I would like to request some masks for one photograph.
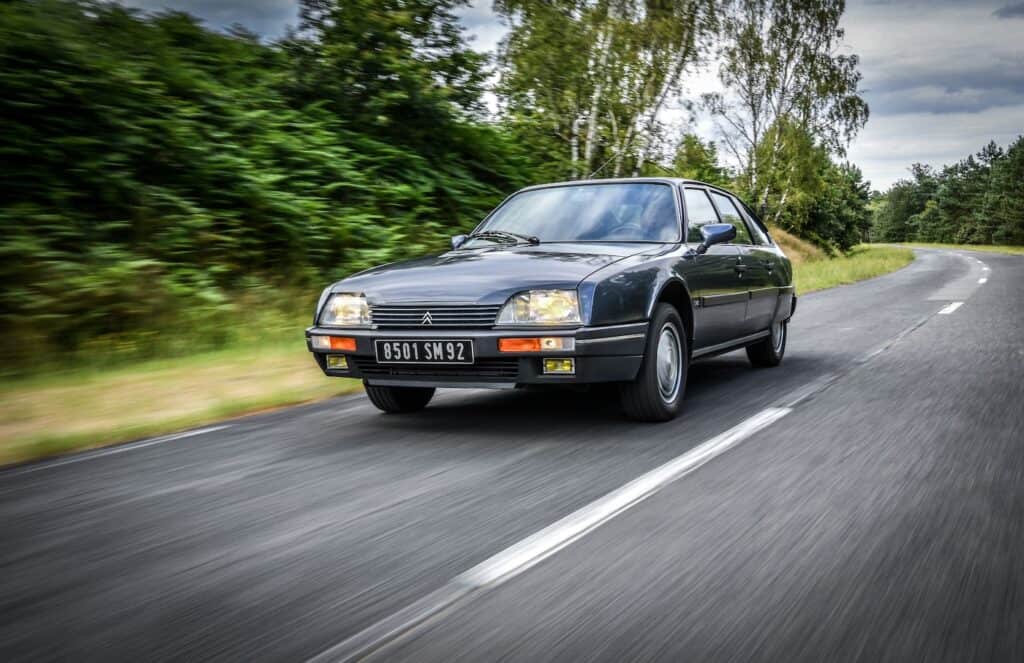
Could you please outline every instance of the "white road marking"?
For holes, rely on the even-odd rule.
[[[101,449],[84,452],[69,456],[22,467],[16,467],[8,471],[0,471],[0,475],[8,475],[29,473],[49,469],[54,467],[117,454],[162,443],[226,429],[233,426],[230,424],[222,424],[158,437]]]
[[[505,581],[527,569],[621,513],[649,497],[665,486],[700,466],[791,412],[791,408],[767,408],[745,421],[574,512],[568,516],[479,564],[458,577],[458,582],[480,587]]]
[[[937,312],[940,314],[947,315],[952,313],[962,306],[963,302],[953,302]]]
[[[650,497],[666,486],[703,465],[793,411],[790,407],[769,407],[730,429],[639,477],[493,556],[458,576],[445,586],[395,614],[376,623],[316,656],[310,663],[325,663],[329,661],[347,661],[361,658],[396,636],[418,625],[447,608],[471,592],[501,584],[559,551],[620,514]]]
[[[983,284],[987,283],[988,279],[987,277],[982,277],[984,278],[980,278],[978,281],[979,284]]]

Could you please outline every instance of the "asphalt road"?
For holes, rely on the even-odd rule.
[[[692,367],[684,417],[662,426],[626,423],[609,396],[444,391],[429,410],[413,416],[383,416],[358,397],[236,420],[221,429],[0,471],[0,661],[95,660],[329,661],[356,654],[378,660],[704,660],[1023,661],[1024,638],[1024,257],[920,250],[916,263],[888,277],[801,297],[782,367],[755,371],[738,352]]]

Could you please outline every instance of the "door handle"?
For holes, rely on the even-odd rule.
[[[737,263],[734,267],[734,269],[738,274],[742,274],[743,272],[747,271],[748,267],[745,265],[741,263]]]
[[[762,265],[766,268],[768,272],[772,272],[774,268],[775,265],[773,261],[769,260],[763,260]]]

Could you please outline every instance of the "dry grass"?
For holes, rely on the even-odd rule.
[[[302,344],[254,353],[241,350],[143,364],[108,372],[72,373],[7,383],[0,388],[0,465],[67,451],[165,433],[253,411],[311,401],[358,389],[358,381],[324,377]]]
[[[772,238],[781,247],[793,264],[795,285],[800,294],[856,282],[894,271],[910,263],[914,256],[910,249],[892,246],[874,245],[861,245],[844,254],[832,256],[819,247],[776,227],[771,227],[770,231]]]
[[[814,291],[852,283],[875,277],[900,269],[914,260],[913,252],[908,248],[862,245],[852,249],[849,253],[834,258],[817,260],[794,264],[794,278],[798,294],[804,294]]]
[[[770,227],[770,233],[772,238],[786,254],[795,266],[804,263],[827,259],[828,255],[820,248],[777,227]]]

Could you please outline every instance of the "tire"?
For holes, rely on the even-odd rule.
[[[784,357],[788,335],[788,321],[772,324],[771,335],[754,344],[747,347],[746,351],[751,364],[755,367],[774,367],[779,365]]]
[[[644,357],[637,376],[634,381],[622,384],[620,388],[621,405],[627,417],[636,421],[661,422],[675,418],[680,411],[684,396],[689,362],[687,339],[679,314],[671,305],[662,303],[657,305],[651,321]],[[674,353],[677,357],[674,378],[670,367],[659,359],[671,362],[672,358],[664,353]],[[659,364],[662,370],[659,376]]]
[[[364,383],[366,393],[373,405],[385,413],[408,413],[422,410],[431,400],[435,392],[435,388],[405,387],[391,387],[375,386]]]

